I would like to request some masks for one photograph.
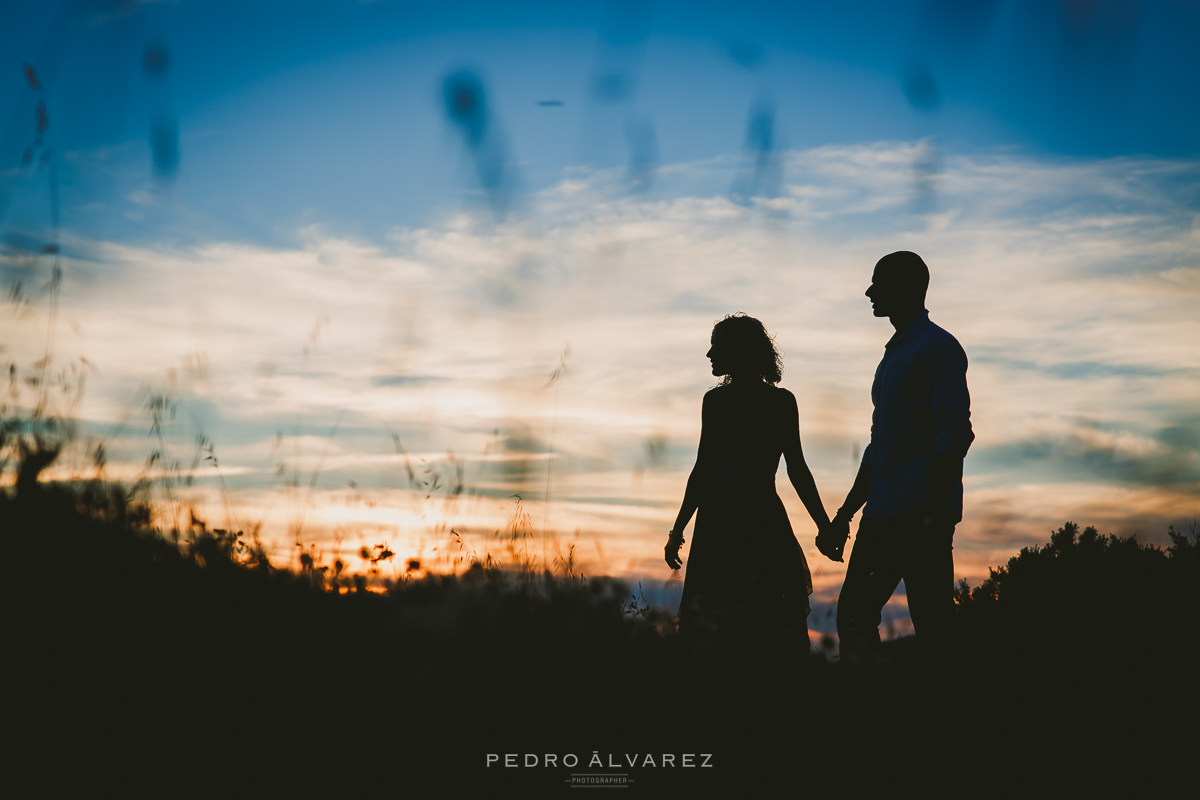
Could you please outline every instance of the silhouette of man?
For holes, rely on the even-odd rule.
[[[946,647],[953,614],[953,573],[952,538],[956,524],[962,519],[962,461],[974,437],[970,423],[969,396],[966,381],[967,358],[956,338],[930,321],[924,302],[930,276],[925,262],[915,253],[900,250],[877,261],[868,291],[876,318],[886,316],[897,332],[887,343],[872,386],[873,415],[870,440],[852,488],[828,528],[818,536],[818,547],[827,557],[840,562],[853,515],[866,503],[837,606],[837,624],[842,653],[865,655],[879,650],[881,610],[903,579],[914,630],[928,652],[938,653]]]

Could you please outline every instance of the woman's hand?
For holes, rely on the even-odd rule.
[[[669,535],[668,541],[664,549],[665,559],[666,563],[672,570],[676,570],[680,569],[683,563],[678,552],[684,543],[682,533],[672,531]]]

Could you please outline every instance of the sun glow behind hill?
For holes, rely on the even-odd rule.
[[[655,594],[669,575],[660,554],[696,450],[701,396],[714,382],[704,356],[713,322],[738,310],[762,318],[784,352],[784,385],[798,397],[805,454],[830,512],[840,504],[869,435],[871,377],[891,328],[871,315],[863,293],[876,258],[897,248],[918,250],[931,266],[930,317],[959,337],[968,354],[975,442],[966,463],[966,517],[956,538],[956,570],[974,583],[1023,545],[1041,542],[1065,517],[1154,539],[1193,515],[1200,481],[1196,299],[1200,298],[1200,224],[1194,210],[1195,163],[1160,159],[1064,160],[997,153],[943,155],[936,177],[915,172],[929,141],[825,147],[781,154],[785,182],[777,197],[737,201],[726,194],[742,165],[736,158],[661,166],[654,198],[629,192],[620,171],[574,169],[501,222],[487,212],[453,214],[434,226],[394,228],[383,240],[351,239],[313,225],[295,232],[291,246],[273,248],[221,241],[159,248],[64,236],[62,284],[54,332],[55,365],[82,364],[87,386],[75,407],[78,448],[55,468],[59,477],[95,474],[87,456],[103,440],[110,478],[195,475],[161,508],[185,520],[189,502],[212,526],[261,527],[278,560],[294,559],[296,542],[351,559],[364,546],[388,543],[400,573],[410,557],[435,570],[461,568],[467,553],[506,555],[504,535],[521,500],[530,536],[517,547],[550,562],[573,551],[577,571],[639,579]],[[48,298],[35,295],[8,308],[7,358],[24,371],[42,356]],[[817,578],[819,598],[833,599],[843,572],[816,554],[811,523],[783,477],[779,489]],[[159,441],[146,408],[155,397],[168,399]],[[34,259],[8,267],[33,278],[44,265]],[[753,539],[729,558],[754,558]],[[152,449],[165,454],[148,472],[144,464]]]

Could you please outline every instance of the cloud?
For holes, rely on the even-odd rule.
[[[1057,433],[1046,433],[992,447],[978,455],[981,459],[1001,469],[1033,470],[1046,482],[1087,479],[1107,482],[1167,487],[1200,484],[1200,422],[1194,419],[1182,424],[1167,425],[1150,435],[1088,421],[1080,421]]]
[[[891,328],[871,316],[863,294],[875,260],[894,249],[916,249],[931,264],[931,316],[958,337],[967,351],[977,441],[967,462],[969,506],[981,511],[963,524],[961,553],[992,557],[1001,529],[1015,542],[1089,511],[1109,516],[1113,486],[1142,490],[1130,512],[1163,522],[1182,508],[1180,492],[1198,481],[1195,387],[1200,371],[1195,303],[1200,297],[1200,221],[1189,189],[1197,164],[1146,159],[1056,160],[1003,152],[939,155],[935,200],[913,210],[913,164],[928,156],[929,142],[883,142],[779,154],[784,204],[765,215],[760,201],[736,202],[727,193],[743,165],[737,157],[657,167],[654,194],[630,194],[624,170],[577,170],[533,197],[523,215],[457,214],[432,227],[396,229],[379,241],[362,241],[313,225],[283,248],[218,241],[171,249],[93,241],[66,248],[61,313],[79,326],[55,339],[60,359],[83,355],[98,366],[79,413],[90,420],[138,419],[129,406],[140,385],[169,394],[180,404],[173,449],[187,454],[201,425],[241,475],[231,490],[259,502],[282,458],[313,472],[323,451],[331,480],[400,487],[391,430],[411,453],[454,453],[465,462],[465,481],[495,496],[544,485],[550,463],[551,526],[602,537],[609,566],[639,562],[678,504],[698,436],[700,397],[714,382],[704,356],[713,322],[741,310],[763,319],[785,352],[785,386],[798,395],[805,451],[829,509],[837,507],[853,476],[852,457],[869,438],[871,377]],[[6,342],[15,361],[37,360],[45,317],[20,323]],[[667,443],[663,464],[646,471],[645,442],[656,436]],[[569,342],[568,373],[549,390],[546,385]],[[802,539],[810,525],[797,503],[793,521]],[[125,435],[126,453],[137,464],[139,439]],[[209,365],[204,374],[187,372],[198,355]],[[1028,476],[1036,476],[1042,494],[1031,501]]]

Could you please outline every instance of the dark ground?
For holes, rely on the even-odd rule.
[[[711,796],[899,789],[928,793],[1000,794],[1007,785],[1042,796],[1087,791],[1157,793],[1182,776],[1192,781],[1196,739],[1198,548],[1192,535],[1165,552],[1065,525],[1045,548],[1022,553],[982,586],[959,597],[960,641],[951,659],[927,660],[913,637],[886,643],[879,659],[851,664],[809,653],[790,640],[717,631],[680,636],[662,615],[629,612],[626,587],[612,581],[479,569],[457,578],[436,577],[398,583],[386,594],[354,590],[354,580],[310,573],[276,570],[237,537],[195,526],[176,542],[148,529],[147,514],[112,487],[48,487],[0,497],[0,520],[5,554],[6,723],[15,740],[7,750],[8,772],[55,796],[87,787],[133,795],[383,792],[389,796],[563,796],[572,773],[624,774],[627,789],[587,788],[651,796]],[[503,767],[506,753],[523,766]]]

